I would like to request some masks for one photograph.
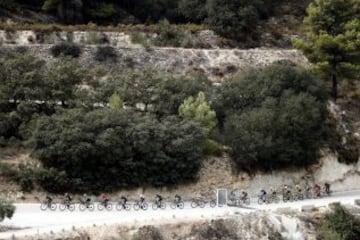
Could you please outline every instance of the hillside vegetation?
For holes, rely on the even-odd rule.
[[[301,40],[295,40],[296,46],[304,52],[314,64],[314,68],[304,69],[287,61],[281,61],[263,68],[249,69],[243,74],[224,79],[220,86],[215,87],[204,74],[178,76],[157,72],[151,69],[119,71],[105,71],[109,62],[117,63],[119,59],[115,50],[102,41],[95,54],[97,67],[87,70],[79,61],[81,48],[69,40],[50,46],[51,60],[47,62],[28,54],[24,48],[18,48],[14,51],[2,51],[0,57],[0,147],[14,149],[25,148],[40,164],[29,165],[21,164],[15,166],[0,160],[1,176],[18,183],[26,191],[32,191],[37,184],[49,192],[88,192],[111,191],[142,186],[174,186],[196,181],[204,158],[209,155],[220,155],[226,152],[231,156],[235,172],[244,170],[250,173],[280,169],[305,167],[317,162],[321,148],[328,147],[333,150],[346,149],[350,143],[351,157],[345,159],[348,163],[359,159],[358,140],[349,133],[344,137],[337,132],[338,126],[328,114],[327,106],[330,95],[336,102],[338,95],[347,96],[346,84],[356,87],[359,77],[360,22],[358,17],[360,6],[358,0],[347,1],[348,11],[331,11],[346,0],[315,0],[309,7],[306,22],[308,37]],[[173,46],[178,32],[171,23],[193,23],[206,24],[223,36],[237,42],[252,35],[260,20],[265,19],[276,13],[275,4],[283,1],[212,0],[204,1],[134,1],[74,1],[48,0],[44,1],[2,1],[2,15],[17,11],[17,17],[26,14],[26,11],[45,12],[59,22],[73,24],[95,22],[99,24],[138,23],[152,23],[165,18],[158,26],[162,43],[169,41]],[[324,19],[334,19],[330,29]],[[151,53],[152,49],[144,44],[145,49]],[[334,24],[340,25],[334,32]]]

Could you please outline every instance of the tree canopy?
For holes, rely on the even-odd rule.
[[[315,0],[309,6],[307,10],[307,15],[304,20],[304,24],[308,27],[307,40],[295,40],[295,46],[302,50],[307,57],[315,64],[314,67],[315,72],[321,75],[326,80],[331,80],[332,84],[332,97],[336,100],[338,96],[338,89],[339,81],[346,79],[350,79],[359,80],[360,62],[360,2],[357,0]]]
[[[219,100],[225,108],[223,114],[225,137],[225,141],[231,148],[231,154],[239,169],[254,171],[255,169],[270,170],[286,166],[304,166],[312,163],[317,160],[319,147],[321,146],[326,116],[326,94],[320,81],[319,81],[303,70],[296,67],[288,66],[274,65],[261,70],[254,70],[241,77],[228,80],[221,88]]]

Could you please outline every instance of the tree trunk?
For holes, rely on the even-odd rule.
[[[336,102],[338,95],[338,91],[337,86],[338,88],[338,81],[337,76],[334,72],[332,75],[332,93],[334,100],[334,102]]]

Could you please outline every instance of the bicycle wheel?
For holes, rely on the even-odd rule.
[[[166,203],[164,202],[162,202],[160,207],[162,208],[160,209],[164,209],[162,210],[166,209]]]
[[[104,205],[100,203],[97,205],[98,210],[100,211],[104,210]]]
[[[120,211],[125,208],[123,206],[121,203],[117,203],[119,204],[116,204],[115,209],[116,207],[116,210]]]
[[[140,205],[138,203],[134,203],[133,208],[136,212],[137,211],[140,209]]]
[[[70,211],[74,211],[75,209],[75,204],[70,204],[68,207],[68,208]]]
[[[210,207],[214,208],[215,206],[216,208],[217,203],[216,205],[216,200],[214,199],[210,201]]]
[[[154,202],[153,204],[152,202],[152,208],[153,210],[157,210],[158,208],[158,204]]]
[[[82,211],[83,211],[87,208],[86,207],[84,204],[80,204],[79,206],[79,210]]]
[[[258,199],[258,204],[261,205],[265,202],[263,200],[260,196]]]
[[[125,203],[125,210],[130,211],[131,207],[131,205],[127,203],[126,205]]]
[[[89,211],[93,211],[95,208],[93,203],[90,203],[87,207],[87,208]]]
[[[195,208],[199,205],[198,204],[197,202],[193,200],[191,203],[191,207],[194,208]]]
[[[66,205],[62,204],[60,204],[59,207],[60,210],[63,211],[66,209]]]
[[[106,208],[106,210],[111,211],[112,209],[112,203],[107,203]]]
[[[182,201],[181,200],[178,204],[178,208],[183,209],[184,209],[184,202]]]
[[[57,206],[57,204],[53,203],[52,203],[50,207],[51,210],[54,211],[56,210]]]
[[[206,201],[200,200],[199,203],[200,208],[204,208],[206,203],[204,202]]]
[[[289,194],[288,199],[289,197],[289,202],[293,202],[294,200],[294,196],[291,194]]]
[[[47,210],[48,206],[49,205],[45,203],[41,203],[40,208],[40,209],[44,211]]]
[[[145,203],[143,203],[141,208],[143,209],[141,210],[147,210],[148,208],[148,204],[144,202]]]
[[[170,205],[171,210],[172,209],[176,209],[176,208],[178,204],[174,203],[176,202],[171,202]]]

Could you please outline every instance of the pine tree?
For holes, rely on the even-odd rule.
[[[314,65],[314,72],[319,74],[324,78],[332,81],[332,94],[335,102],[338,96],[338,89],[339,81],[347,79],[359,80],[360,62],[360,0],[316,0],[308,6],[307,15],[304,20],[304,24],[308,27],[307,40],[294,40],[295,47],[300,48]]]
[[[203,128],[205,134],[209,135],[215,127],[217,123],[216,115],[215,111],[212,110],[206,100],[205,94],[203,92],[199,92],[197,97],[195,100],[191,95],[189,98],[185,99],[183,103],[179,108],[179,115],[184,118],[189,119],[191,119],[201,124]]]

